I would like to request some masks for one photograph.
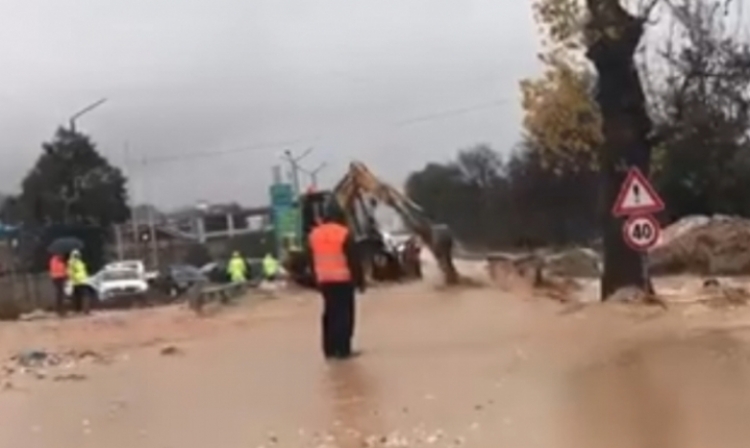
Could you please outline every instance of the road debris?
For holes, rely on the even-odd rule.
[[[488,274],[493,284],[502,290],[519,294],[528,297],[545,297],[561,302],[567,302],[575,300],[575,295],[582,289],[580,284],[573,278],[567,274],[578,272],[575,268],[569,270],[563,269],[567,260],[581,259],[575,256],[555,255],[533,252],[535,253],[519,254],[494,253],[487,256],[487,264]],[[589,254],[589,251],[581,250],[575,254]],[[589,260],[587,263],[594,265],[598,262]],[[582,255],[588,259],[588,255]],[[555,269],[550,269],[551,265]]]
[[[642,288],[631,286],[620,288],[607,297],[605,301],[611,303],[634,303],[650,305],[657,305],[667,310],[667,304],[664,299],[653,293],[646,291]]]
[[[23,314],[19,316],[19,320],[24,321],[32,321],[43,320],[52,318],[56,317],[56,314],[52,313],[40,309],[36,309],[28,313]]]
[[[160,351],[160,354],[164,356],[171,356],[180,355],[184,354],[184,351],[180,348],[176,346],[172,345],[171,345],[163,347]]]
[[[109,363],[110,359],[98,352],[91,350],[73,350],[63,351],[58,353],[39,349],[24,350],[10,358],[11,363],[19,367],[30,369],[33,368],[45,368],[61,366],[70,367],[85,361],[97,363]],[[6,365],[6,368],[14,368]]]
[[[110,362],[110,358],[92,350],[70,350],[59,352],[55,352],[42,349],[31,349],[22,351],[11,357],[3,364],[0,373],[2,380],[2,390],[14,389],[13,376],[24,375],[39,380],[51,379],[56,382],[81,381],[85,380],[89,377],[81,373],[69,371],[84,363],[105,364]]]
[[[60,364],[60,358],[43,350],[36,350],[32,349],[19,353],[11,359],[19,365],[27,368],[45,366]]]
[[[720,284],[718,280],[714,279],[705,280],[703,289],[707,296],[702,301],[708,306],[714,308],[734,307],[747,305],[750,295],[745,288],[737,286],[736,287]]]
[[[431,429],[426,428],[423,422],[409,430],[395,429],[387,432],[379,433],[365,433],[353,428],[347,428],[343,430],[335,430],[331,433],[318,431],[299,431],[301,446],[321,448],[333,448],[343,446],[359,446],[365,448],[408,447],[417,447],[434,446],[445,447],[466,445],[468,435],[460,434],[449,435],[445,430],[439,428]],[[255,446],[259,447],[270,448],[274,446],[282,446],[280,439],[276,437],[268,437],[264,442]],[[475,435],[480,428],[479,422],[473,422],[466,425],[467,430]]]
[[[59,382],[62,381],[82,381],[87,379],[87,375],[76,373],[70,373],[66,374],[58,374],[53,377],[53,381]]]

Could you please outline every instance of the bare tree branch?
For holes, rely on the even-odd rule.
[[[652,13],[659,4],[661,0],[645,0],[641,5],[639,9],[638,16],[644,21],[649,21]]]

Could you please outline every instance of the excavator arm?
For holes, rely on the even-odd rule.
[[[358,201],[363,202],[366,194],[392,208],[399,214],[407,228],[419,237],[433,254],[445,278],[447,284],[457,284],[459,280],[459,275],[454,265],[452,256],[453,246],[453,237],[448,227],[444,225],[435,225],[426,216],[422,209],[407,197],[391,186],[381,181],[363,164],[359,162],[352,162],[348,172],[336,186],[333,191],[338,203],[342,206],[346,214],[352,219],[356,213],[356,205]]]

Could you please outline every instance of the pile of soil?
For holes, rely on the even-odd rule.
[[[649,254],[650,267],[652,274],[665,274],[688,273],[713,276],[750,274],[750,220],[742,218],[723,216],[707,217],[703,216],[685,217],[666,228],[660,242]]]

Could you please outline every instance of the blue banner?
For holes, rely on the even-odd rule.
[[[299,226],[300,215],[295,202],[292,186],[288,184],[273,184],[270,189],[272,217],[278,257],[283,258],[289,249],[293,247],[299,247]]]

